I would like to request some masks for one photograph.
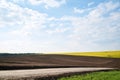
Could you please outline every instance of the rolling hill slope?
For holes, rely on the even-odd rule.
[[[91,56],[98,57],[102,57],[115,58],[120,58],[120,51],[106,51],[102,52],[65,52],[61,53],[57,52],[59,53],[53,53],[56,54],[62,54],[67,55],[80,56]]]
[[[116,68],[120,68],[120,58],[107,58],[97,57],[81,56],[75,56],[67,55],[51,54],[41,54],[43,55],[35,54],[10,54],[6,55],[0,55],[0,68],[1,70],[5,69],[3,70],[8,69],[26,69],[41,68],[52,68],[57,67],[55,68],[60,67],[105,67]]]

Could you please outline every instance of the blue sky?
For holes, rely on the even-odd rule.
[[[118,0],[0,0],[0,52],[67,52],[74,51],[72,52],[87,51],[97,51],[116,50],[120,50],[120,1]]]

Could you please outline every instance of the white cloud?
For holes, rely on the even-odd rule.
[[[116,10],[119,6],[118,3],[114,3],[110,1],[105,3],[102,3],[97,6],[96,7],[83,9],[83,11],[80,10],[82,9],[74,8],[75,12],[80,14],[86,12],[86,10],[88,14],[79,17],[73,16],[64,16],[60,18],[50,17],[48,17],[48,14],[43,13],[27,8],[20,7],[20,6],[14,3],[5,1],[6,0],[1,0],[0,3],[0,30],[4,30],[0,32],[0,49],[2,49],[2,51],[21,52],[39,52],[60,51],[79,51],[104,50],[111,49],[109,50],[115,49],[119,49],[120,41],[119,43],[120,35],[120,12]],[[44,0],[38,3],[41,4]],[[53,7],[49,5],[48,5],[47,7]],[[49,3],[43,3],[46,5]]]
[[[74,13],[76,13],[83,14],[88,12],[94,9],[95,8],[88,8],[84,9],[74,8]]]
[[[26,0],[11,0],[15,3],[24,2]]]
[[[95,30],[97,34],[99,32],[105,34],[103,35],[108,35],[106,34],[104,33],[107,32],[112,28],[117,26],[114,25],[114,26],[111,24],[116,24],[118,25],[119,24],[119,20],[120,16],[118,13],[118,15],[116,14],[117,17],[113,18],[113,15],[106,17],[105,18],[104,14],[108,14],[109,15],[111,13],[116,13],[114,12],[107,13],[109,12],[107,11],[111,11],[117,8],[118,7],[118,3],[108,2],[109,3],[103,3],[99,4],[96,8],[90,11],[89,14],[81,18],[75,18],[73,21],[73,25],[78,26],[79,26],[79,28],[75,28],[76,31],[82,30],[83,28],[83,32],[85,30],[86,32],[84,33],[88,33],[90,30],[94,32]],[[108,7],[104,7],[110,3],[112,5]],[[110,34],[111,34],[111,32],[107,33]],[[100,34],[97,36],[100,37]],[[119,27],[116,28],[119,29]],[[115,30],[114,34],[116,32]],[[115,6],[117,7],[114,7]],[[117,23],[116,22],[117,20]]]
[[[96,2],[91,2],[87,4],[89,5],[87,6],[91,6]]]
[[[53,29],[51,30],[47,30],[45,31],[49,34],[52,34],[63,33],[69,30],[69,28],[59,27],[55,28],[53,31]]]
[[[105,15],[103,14],[108,14],[108,12],[113,10],[119,7],[119,3],[115,3],[111,1],[110,1],[106,3],[102,3],[100,4],[96,7],[95,8],[95,9],[90,12],[89,15],[93,17],[94,16],[95,17],[99,17]]]
[[[79,49],[84,50],[85,50],[85,49],[89,51],[90,50],[102,50],[113,49],[113,45],[114,46],[114,50],[116,47],[116,50],[119,44],[120,46],[120,42],[117,40],[120,39],[120,12],[116,11],[112,11],[119,7],[118,2],[114,3],[111,1],[108,2],[99,4],[99,5],[93,8],[89,11],[87,15],[85,15],[82,17],[63,17],[63,20],[70,20],[72,24],[73,28],[72,27],[73,32],[74,33],[69,36],[70,38],[68,45],[69,44],[74,45],[70,48],[72,49],[75,48],[79,48],[77,49],[79,52]],[[75,11],[79,13],[86,11],[84,10],[88,10],[87,9],[83,9],[82,11],[78,9],[78,10]],[[114,44],[118,43],[118,45],[114,45]],[[106,15],[107,13],[107,17]]]
[[[43,3],[43,0],[29,0],[29,2],[33,5],[37,5]]]
[[[58,0],[60,1],[54,0],[29,0],[29,2],[33,5],[37,5],[44,4],[46,9],[48,9],[50,7],[60,7],[61,5],[66,3],[66,0]]]
[[[107,3],[103,6],[105,7],[107,11],[111,11],[119,7],[120,7],[120,3],[119,2],[115,3],[111,1]]]
[[[37,11],[31,10],[33,9],[23,8],[21,7],[11,2],[9,2],[4,0],[0,1],[0,24],[1,22],[0,29],[5,31],[0,32],[1,35],[0,36],[1,37],[0,40],[0,47],[4,52],[5,50],[8,51],[12,52],[16,51],[21,52],[20,50],[24,51],[23,52],[27,50],[28,52],[30,49],[33,50],[36,48],[31,49],[30,46],[35,46],[34,41],[33,44],[30,38],[32,37],[30,36],[37,31],[40,31],[38,35],[41,33],[41,29],[43,28],[45,23],[47,19],[47,14],[41,13]],[[3,40],[5,41],[2,41]]]
[[[49,35],[52,35],[46,32],[52,30],[53,32],[56,37],[56,33],[64,33],[62,32],[66,31],[63,26],[61,22],[59,21],[59,27],[56,27],[55,25],[55,29],[53,28],[51,26],[50,30],[47,26],[54,23],[52,21],[60,20],[53,17],[48,17],[48,15],[44,13],[41,13],[37,11],[27,8],[20,7],[20,6],[12,2],[7,1],[3,0],[1,1],[0,2],[0,20],[1,26],[0,24],[0,29],[5,30],[2,32],[0,31],[0,49],[1,47],[2,51],[17,52],[43,52],[50,51],[55,49],[58,50],[56,46],[55,46],[57,42],[60,38],[58,35],[58,38],[49,37]],[[53,23],[48,23],[48,22],[52,22]],[[52,29],[53,29],[55,30],[53,31]],[[48,40],[49,38],[49,42]]]
[[[87,10],[83,9],[74,8],[74,13],[83,13]]]
[[[1,16],[0,14],[0,19],[4,25],[3,24],[4,28],[6,25],[6,27],[11,25],[11,27],[14,26],[18,27],[18,30],[11,32],[13,33],[22,35],[26,34],[25,35],[29,33],[32,33],[32,30],[36,29],[41,28],[43,27],[47,17],[47,14],[41,13],[38,12],[31,9],[25,8],[23,8],[17,5],[10,2],[6,2],[4,1],[2,2],[1,3],[0,8]],[[0,26],[2,26],[1,24]]]

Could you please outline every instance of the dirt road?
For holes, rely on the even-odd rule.
[[[12,70],[0,71],[0,80],[9,80],[7,79],[11,80],[12,78],[12,80],[17,79],[17,80],[21,79],[19,80],[25,79],[34,80],[34,78],[39,78],[43,77],[56,76],[68,73],[73,73],[80,72],[83,73],[81,72],[86,72],[90,71],[88,72],[92,71],[107,70],[113,69],[111,68],[50,68],[48,69],[38,69],[24,70]]]

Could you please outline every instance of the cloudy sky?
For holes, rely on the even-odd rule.
[[[115,50],[120,50],[120,0],[0,0],[0,52],[55,52],[66,51],[70,52],[71,51],[75,52],[80,51],[94,51]]]

